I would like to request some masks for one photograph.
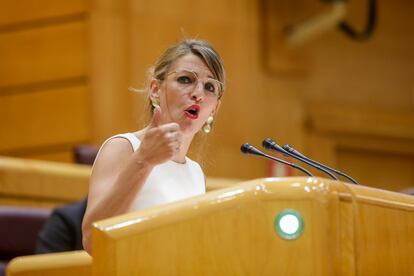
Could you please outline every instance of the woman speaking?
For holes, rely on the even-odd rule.
[[[92,223],[105,218],[170,202],[205,193],[205,180],[203,172],[198,163],[190,159],[186,156],[195,135],[198,131],[210,132],[215,115],[219,108],[224,89],[225,77],[224,67],[220,56],[207,42],[200,40],[185,40],[180,43],[168,48],[152,68],[147,90],[152,118],[145,128],[132,133],[116,135],[104,142],[95,161],[91,175],[87,207],[83,222],[83,247],[91,255],[91,231]]]

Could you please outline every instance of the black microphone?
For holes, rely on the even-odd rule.
[[[287,151],[280,146],[270,138],[266,138],[262,143],[264,148],[269,150],[273,150],[292,157],[315,168],[321,171],[330,176],[333,180],[338,180],[338,178],[333,174],[327,170],[305,159],[295,155]]]
[[[304,155],[298,151],[294,149],[291,145],[285,145],[284,144],[283,149],[295,155],[307,160],[308,161],[320,166],[341,176],[342,176],[350,181],[355,184],[358,184],[359,186],[359,183],[351,177],[344,173],[340,171],[329,167],[316,161],[309,158]]]
[[[241,152],[247,155],[255,155],[263,157],[279,162],[297,169],[301,171],[309,176],[313,177],[313,175],[307,170],[297,165],[278,158],[268,155],[262,152],[253,146],[248,143],[244,143],[241,147]]]

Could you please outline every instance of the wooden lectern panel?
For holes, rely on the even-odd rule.
[[[323,179],[311,178],[290,178],[286,179],[262,179],[245,182],[232,188],[220,190],[179,202],[137,212],[98,222],[93,230],[94,262],[94,275],[281,275],[355,275],[356,267],[354,236],[355,208],[352,192],[348,185]],[[303,232],[297,239],[285,240],[278,235],[274,226],[275,219],[280,212],[287,209],[293,209],[300,213],[304,222]]]
[[[414,241],[413,237],[414,229],[414,197],[408,195],[360,186],[348,185],[354,195],[355,209],[355,241],[357,266],[355,275],[414,275],[414,268],[413,263]]]

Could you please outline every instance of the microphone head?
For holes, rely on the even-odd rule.
[[[242,144],[240,148],[241,152],[245,154],[249,154],[249,150],[251,145],[249,143],[245,143],[243,144]]]
[[[263,153],[261,152],[253,146],[248,143],[243,143],[245,144],[242,144],[240,149],[242,153],[246,154],[263,155]]]
[[[276,144],[271,138],[267,138],[263,140],[262,145],[265,149],[270,150],[274,148],[273,145]]]

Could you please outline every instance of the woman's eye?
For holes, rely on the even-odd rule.
[[[184,84],[188,84],[192,83],[192,81],[190,77],[186,76],[181,76],[177,78],[177,81],[180,83]]]
[[[216,90],[215,86],[211,83],[208,82],[204,84],[206,85],[204,86],[207,91],[214,93],[216,92]]]

